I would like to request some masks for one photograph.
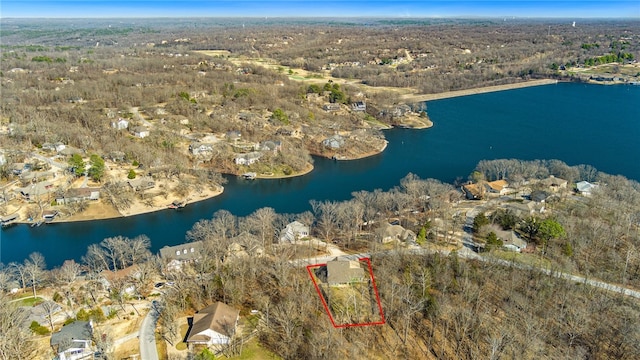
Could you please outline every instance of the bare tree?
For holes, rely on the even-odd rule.
[[[30,254],[28,259],[25,260],[24,267],[28,280],[32,288],[33,293],[33,297],[36,298],[36,288],[39,283],[43,280],[43,275],[46,274],[46,266],[44,258],[41,253],[35,252]]]

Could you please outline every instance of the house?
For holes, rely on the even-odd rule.
[[[463,185],[462,188],[466,198],[469,200],[478,200],[483,198],[483,193],[482,189],[478,184],[470,183],[469,184]]]
[[[522,239],[517,233],[511,230],[502,230],[501,226],[495,225],[490,225],[490,230],[495,233],[498,239],[502,240],[504,248],[508,250],[517,252],[521,252],[528,246],[527,242]]]
[[[286,227],[281,231],[280,242],[286,242],[293,243],[301,239],[309,236],[310,230],[308,226],[297,221],[295,221],[286,225]]]
[[[323,145],[330,148],[335,149],[341,148],[344,144],[345,142],[344,138],[340,135],[336,134],[322,141]]]
[[[194,262],[200,259],[204,246],[202,240],[173,246],[166,246],[160,249],[160,257],[167,265],[167,271],[174,271],[181,270],[183,264],[187,263]]]
[[[336,103],[327,103],[322,106],[322,108],[324,111],[331,112],[339,111],[340,109],[340,104]]]
[[[26,201],[35,201],[40,200],[41,196],[48,194],[54,191],[55,189],[52,183],[47,181],[39,182],[22,188],[16,189],[20,194]]]
[[[382,230],[382,242],[387,243],[393,241],[400,241],[414,243],[417,237],[413,231],[406,229],[400,225],[386,224]]]
[[[189,150],[191,154],[196,155],[208,153],[211,153],[213,150],[213,146],[212,144],[202,143],[193,143],[189,145]]]
[[[100,188],[72,188],[67,190],[67,192],[61,196],[56,197],[56,204],[67,204],[84,201],[94,200],[98,200],[100,195]]]
[[[558,178],[552,175],[549,176],[549,177],[540,181],[540,183],[546,187],[551,191],[553,192],[557,192],[563,189],[567,189],[568,181],[560,178]]]
[[[551,196],[551,194],[545,191],[539,190],[533,190],[530,195],[530,199],[535,202],[542,203],[546,202]]]
[[[271,140],[267,141],[266,141],[259,143],[256,150],[263,151],[270,151],[276,153],[281,150],[282,146],[282,142],[278,140],[269,141]]]
[[[484,187],[487,192],[491,194],[505,195],[508,191],[508,184],[506,180],[502,179],[485,183]]]
[[[146,127],[140,126],[133,128],[132,131],[135,137],[142,138],[144,138],[150,135],[150,131]]]
[[[135,264],[125,268],[114,271],[110,270],[104,270],[100,272],[100,277],[99,281],[103,286],[108,291],[113,284],[119,282],[126,281],[130,279],[140,279],[141,275],[140,269]],[[132,284],[128,284],[128,286],[121,288],[120,291],[124,294],[130,295],[134,294],[136,287]]]
[[[118,119],[118,120],[111,123],[111,126],[117,130],[120,130],[127,129],[129,125],[129,121],[125,119],[121,118]]]
[[[57,143],[49,144],[43,144],[42,147],[43,150],[60,152],[64,150],[66,147],[66,145],[64,143],[60,142],[55,142]]]
[[[238,165],[251,165],[258,161],[259,159],[262,155],[262,153],[258,152],[248,152],[250,153],[240,154],[234,158],[234,163]]]
[[[93,359],[92,339],[93,327],[91,321],[76,321],[62,327],[60,331],[53,334],[51,337],[50,343],[59,360],[68,360]]]
[[[592,192],[598,187],[598,185],[589,183],[590,182],[585,181],[581,181],[577,183],[576,184],[576,188],[577,192],[578,192],[584,196],[591,196]]]
[[[235,333],[237,324],[239,317],[239,310],[233,308],[221,302],[210,305],[194,314],[191,326],[188,332],[186,343],[201,344],[209,346],[214,345],[223,345],[228,344]]]
[[[366,103],[362,101],[357,101],[353,103],[352,104],[352,110],[355,111],[363,112],[366,111]]]
[[[505,209],[514,213],[516,216],[521,217],[532,215],[536,213],[545,213],[545,207],[543,203],[539,203],[532,201],[525,201],[521,203],[519,202],[507,202],[504,206]]]
[[[327,281],[330,286],[343,285],[358,282],[362,282],[367,279],[367,275],[365,271],[362,267],[359,261],[351,260],[341,260],[337,258],[327,262],[326,266],[327,272]]]
[[[132,179],[128,180],[127,182],[131,188],[135,191],[141,191],[149,189],[155,187],[155,183],[152,178],[148,177],[142,177],[144,178]]]
[[[233,142],[237,142],[241,138],[241,134],[240,131],[234,130],[232,131],[228,131],[225,135],[228,140]]]

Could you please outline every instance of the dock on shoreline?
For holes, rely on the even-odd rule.
[[[533,80],[522,82],[509,84],[490,86],[485,87],[461,90],[451,91],[433,94],[412,94],[403,96],[402,99],[407,103],[415,103],[436,100],[456,97],[479,94],[500,91],[522,88],[536,86],[554,84],[558,83],[558,80],[552,79],[543,79],[539,80]]]

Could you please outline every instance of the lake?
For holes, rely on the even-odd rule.
[[[314,171],[306,176],[288,179],[244,181],[231,176],[223,194],[215,198],[192,204],[179,211],[169,210],[125,218],[87,222],[51,224],[33,228],[21,224],[0,231],[0,261],[6,264],[12,261],[22,262],[31,252],[38,251],[44,255],[49,267],[60,266],[65,259],[80,260],[88,245],[116,235],[131,237],[146,234],[151,240],[153,253],[166,245],[175,245],[185,241],[185,234],[198,219],[209,219],[216,210],[225,209],[241,217],[261,207],[271,207],[280,213],[297,213],[310,209],[309,200],[347,200],[353,191],[381,189],[386,190],[398,185],[401,178],[411,171],[423,178],[434,178],[451,183],[458,177],[466,178],[480,160],[501,158],[536,159],[559,159],[570,165],[589,164],[606,173],[623,175],[631,179],[640,180],[640,86],[609,86],[560,83],[555,85],[542,86],[432,101],[428,103],[428,112],[435,125],[431,129],[417,130],[395,129],[384,132],[390,143],[383,154],[356,161],[334,161],[316,158]]]

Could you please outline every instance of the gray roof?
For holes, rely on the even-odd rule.
[[[203,244],[201,240],[193,242],[182,244],[174,246],[166,246],[160,249],[160,258],[167,260],[173,260],[188,261],[198,259],[201,255],[203,248]]]
[[[92,340],[92,326],[90,322],[86,321],[76,321],[62,327],[60,331],[52,335],[50,343],[52,347],[57,347],[57,352],[62,352],[73,346],[73,340]]]

